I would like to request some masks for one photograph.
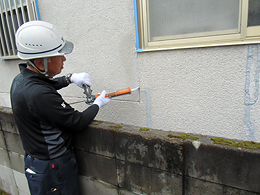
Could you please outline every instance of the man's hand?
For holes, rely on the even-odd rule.
[[[78,86],[82,88],[83,88],[83,84],[85,84],[89,86],[91,86],[90,77],[87,73],[83,72],[84,73],[74,73],[72,74],[70,79],[72,83],[74,83]]]
[[[103,106],[104,106],[110,102],[111,98],[107,97],[105,97],[106,93],[106,92],[104,89],[101,94],[99,94],[101,95],[97,97],[93,103],[93,104],[97,104],[99,107],[99,108]]]

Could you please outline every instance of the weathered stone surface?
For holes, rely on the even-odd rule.
[[[119,189],[118,195],[141,195],[138,193],[136,193],[122,189]]]
[[[254,192],[260,192],[260,184],[254,181],[260,181],[260,151],[245,150],[229,147],[225,147],[218,145],[209,144],[201,143],[198,149],[193,146],[192,142],[184,142],[185,160],[185,174],[191,177],[204,180],[209,182],[226,185],[232,187],[238,188]]]
[[[4,131],[0,130],[0,148],[7,149],[6,146],[6,145],[3,132]]]
[[[173,174],[160,170],[147,167],[133,163],[129,163],[125,164],[120,162],[118,165],[118,173],[120,180],[120,187],[136,193],[143,194],[156,194],[160,195],[171,194],[181,195],[183,190],[182,185],[182,176]]]
[[[84,195],[116,195],[118,194],[118,190],[117,187],[111,185],[95,179],[87,177],[81,176],[80,175],[79,181],[80,179],[81,194]]]
[[[77,141],[75,147],[76,148],[80,150],[82,150],[98,154],[103,155],[110,157],[114,157],[115,155],[114,149],[115,151],[113,136],[114,138],[114,133],[111,129],[111,131],[107,131],[101,128],[99,128],[93,122],[92,126],[81,132],[77,133]]]
[[[9,159],[8,151],[4,149],[0,148],[0,165],[1,165],[11,168],[10,157]]]
[[[14,152],[19,154],[24,155],[25,152],[24,151],[21,139],[19,134],[12,133],[8,132],[4,132],[5,141],[6,141],[7,150],[11,152]]]
[[[16,183],[18,189],[19,195],[29,195],[30,193],[27,180],[25,174],[18,171],[13,170],[14,176]]]
[[[6,131],[18,134],[18,130],[15,123],[12,111],[10,108],[3,108],[1,107],[0,111],[0,115],[1,127],[3,131]]]
[[[164,140],[159,138],[151,132],[145,134],[137,131],[130,132],[122,130],[117,130],[115,133],[115,144],[116,158],[125,161],[138,164],[149,167],[159,169],[178,174],[182,174],[183,166],[182,145],[182,141],[178,140],[172,141],[171,142],[167,139]]]
[[[116,186],[118,185],[117,176],[116,161],[115,159],[91,153],[89,153],[81,151],[76,151],[77,159],[79,167],[79,171],[80,175],[88,177],[91,177]]]
[[[213,183],[206,181],[200,180],[195,178],[185,177],[185,183],[184,181],[185,189],[185,195],[229,195],[259,195],[259,193],[256,193],[243,190],[219,184]]]
[[[78,160],[80,174],[83,179],[81,182],[82,191],[87,194],[110,194],[131,195],[140,194],[163,195],[173,194],[198,195],[202,194],[205,195],[217,194],[230,195],[236,194],[245,195],[253,195],[260,194],[260,187],[259,183],[260,179],[260,144],[252,143],[248,143],[255,145],[254,149],[237,148],[242,145],[237,144],[233,141],[227,141],[223,144],[231,143],[232,147],[221,144],[214,144],[210,137],[189,135],[176,132],[166,132],[157,130],[126,125],[95,121],[84,131],[78,133],[76,141],[76,156]],[[16,194],[23,190],[10,188],[4,184],[10,183],[10,178],[12,178],[14,183],[23,183],[26,181],[18,181],[20,177],[24,172],[23,163],[23,153],[22,144],[13,119],[10,109],[3,109],[0,112],[0,120],[2,128],[0,132],[0,167],[5,174],[0,174],[0,189]],[[14,178],[13,173],[20,175]]]
[[[24,173],[24,155],[18,154],[19,153],[9,152],[9,155],[11,166],[12,169],[22,173]]]
[[[0,166],[0,190],[4,190],[3,191],[8,193],[12,195],[18,195],[18,191],[16,183],[13,172],[13,170],[5,166],[1,165]]]

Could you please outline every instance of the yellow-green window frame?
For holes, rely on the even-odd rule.
[[[239,19],[240,23],[239,25],[240,31],[236,33],[230,31],[230,35],[226,30],[225,33],[218,32],[202,33],[192,34],[192,38],[187,35],[179,35],[179,39],[175,35],[173,40],[171,37],[162,37],[155,39],[150,39],[149,20],[149,12],[148,8],[149,0],[136,0],[136,13],[138,41],[138,51],[143,51],[166,50],[174,49],[191,48],[205,47],[220,46],[235,45],[244,44],[249,44],[260,43],[260,26],[248,27],[247,28],[248,14],[249,0],[240,0],[240,8]]]

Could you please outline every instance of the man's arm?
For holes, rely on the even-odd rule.
[[[58,82],[54,85],[54,86],[56,90],[58,90],[64,87],[67,87],[70,83],[74,83],[78,86],[82,88],[83,88],[83,84],[85,84],[89,86],[91,86],[90,77],[87,73],[83,72],[81,73],[77,73],[67,74],[66,76],[60,77],[55,78],[54,80]]]
[[[67,78],[65,77],[67,76],[61,76],[63,77],[58,77],[53,80],[57,82],[54,84],[55,89],[58,90],[64,87],[66,87],[71,83],[69,83]]]
[[[77,111],[64,101],[60,94],[49,88],[47,88],[39,92],[32,100],[30,104],[30,110],[35,117],[41,120],[46,122],[54,127],[58,127],[58,128],[66,130],[79,131],[85,129],[93,120],[97,114],[99,110],[99,105],[95,104],[87,108],[82,112]]]

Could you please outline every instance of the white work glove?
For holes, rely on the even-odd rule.
[[[74,73],[72,74],[70,79],[72,83],[74,83],[78,86],[82,88],[84,88],[83,85],[84,84],[89,85],[87,86],[91,86],[90,77],[87,73],[83,72],[81,73]]]
[[[99,94],[101,95],[97,97],[93,103],[94,104],[98,105],[99,107],[99,108],[103,106],[104,106],[110,102],[111,98],[107,97],[105,97],[106,93],[106,92],[104,89],[101,94]]]

